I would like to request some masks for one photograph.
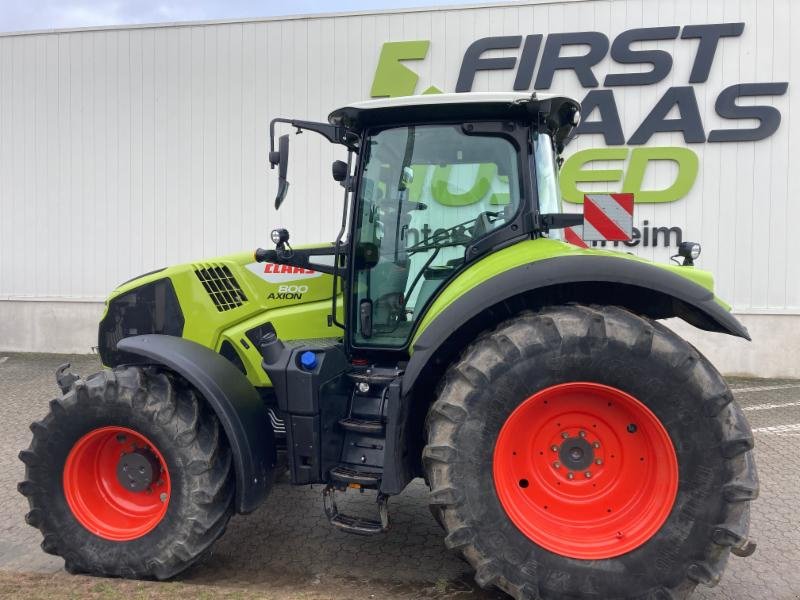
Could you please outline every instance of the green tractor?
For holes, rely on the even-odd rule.
[[[207,554],[233,514],[253,512],[265,498],[277,474],[287,471],[294,485],[321,484],[324,510],[335,529],[361,535],[381,534],[390,527],[389,500],[419,476],[430,486],[430,511],[444,530],[445,545],[471,563],[479,586],[500,588],[515,598],[686,598],[698,583],[716,585],[731,553],[746,557],[756,546],[749,538],[749,505],[758,491],[751,430],[725,381],[702,354],[657,321],[676,316],[701,329],[750,339],[746,330],[714,294],[711,275],[692,266],[700,246],[683,244],[681,265],[659,265],[627,254],[566,244],[561,238],[565,227],[578,225],[584,217],[561,212],[558,173],[563,149],[579,120],[579,104],[569,98],[515,93],[479,93],[397,98],[352,104],[332,112],[327,123],[274,118],[270,126],[270,163],[280,171],[276,209],[287,195],[288,134],[275,138],[278,126],[318,133],[347,151],[347,161],[333,162],[333,178],[345,188],[341,228],[334,243],[292,247],[287,230],[272,231],[273,247],[154,271],[125,283],[110,295],[99,329],[99,353],[106,370],[81,379],[63,366],[55,374],[62,392],[43,419],[33,423],[31,447],[19,453],[27,472],[18,489],[30,500],[26,522],[42,531],[44,551],[63,557],[68,572],[136,578],[170,579]],[[351,488],[376,492],[376,515],[370,519],[340,513],[335,497]]]

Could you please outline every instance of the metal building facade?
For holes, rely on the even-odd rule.
[[[520,83],[520,71],[532,67],[528,89],[564,93],[583,101],[591,91],[611,90],[624,141],[610,145],[608,136],[583,132],[568,146],[566,167],[580,151],[608,147],[616,150],[581,168],[615,170],[625,179],[639,150],[640,190],[666,190],[682,176],[674,159],[653,159],[653,148],[686,148],[696,157],[697,171],[687,191],[673,202],[637,203],[633,221],[643,236],[638,246],[619,248],[664,262],[675,252],[676,235],[704,244],[699,266],[715,273],[719,296],[729,301],[757,338],[750,346],[724,336],[689,336],[727,372],[800,375],[795,357],[800,353],[800,201],[800,179],[792,175],[800,157],[800,95],[792,89],[800,66],[800,40],[791,27],[800,22],[800,4],[789,0],[580,0],[556,2],[534,1],[507,5],[227,22],[25,33],[0,35],[0,350],[89,350],[104,296],[123,280],[158,267],[268,244],[268,231],[278,224],[289,228],[296,242],[334,239],[340,217],[341,191],[330,179],[329,162],[341,154],[310,134],[293,138],[289,195],[279,215],[272,208],[276,177],[267,168],[268,121],[276,115],[322,120],[332,108],[382,92],[375,78],[381,56],[416,75],[412,91],[456,91],[467,51],[477,39],[522,37],[501,50],[491,46],[477,59],[508,58],[503,68],[476,71],[471,90],[508,90]],[[698,131],[656,132],[639,144],[630,141],[662,99],[678,87],[681,103],[662,115],[661,124],[696,122],[685,99],[695,98],[704,140],[714,131],[759,128],[761,120],[720,116],[719,97],[728,86],[755,83],[787,83],[782,93],[737,96],[733,105],[774,107],[781,118],[774,132],[757,141],[686,141]],[[587,32],[603,33],[611,46],[591,68],[596,88],[569,69],[557,69],[546,89],[537,81],[550,35]],[[633,29],[678,27],[676,37],[629,43],[629,50],[660,50],[673,61],[668,73],[654,84],[605,86],[607,74],[646,73],[655,67],[647,62],[625,64],[611,57],[617,36]],[[691,82],[702,39],[685,34],[687,26],[744,23],[740,34],[719,36],[704,80]],[[394,62],[385,42],[429,42],[422,56],[407,57],[397,44]],[[579,36],[576,43],[561,46],[559,57],[581,56],[592,50]],[[612,174],[609,183],[579,184],[582,190],[620,189]],[[524,56],[527,39],[542,33],[537,54]],[[609,117],[599,109],[584,115],[589,123]]]

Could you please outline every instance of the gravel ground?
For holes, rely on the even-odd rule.
[[[209,560],[191,569],[171,584],[147,584],[69,576],[62,572],[62,561],[39,550],[40,533],[23,522],[27,502],[15,489],[24,472],[16,453],[30,442],[29,422],[46,414],[47,403],[57,392],[52,374],[59,363],[72,362],[74,370],[84,375],[100,369],[96,357],[31,354],[0,354],[0,563],[0,596],[17,598],[84,597],[209,597],[298,599],[337,598],[443,598],[498,599],[505,596],[475,588],[467,565],[444,549],[441,531],[428,511],[425,486],[414,481],[402,495],[391,499],[392,530],[387,535],[366,538],[344,534],[330,528],[322,511],[321,487],[296,487],[280,482],[262,507],[252,515],[235,517]],[[722,600],[800,599],[800,520],[797,515],[800,504],[800,460],[794,446],[800,442],[800,381],[731,379],[730,383],[754,430],[762,496],[753,505],[751,533],[759,545],[755,555],[747,559],[732,558],[721,583],[715,588],[698,588],[695,598]],[[374,497],[351,492],[341,505],[353,511],[370,510]]]

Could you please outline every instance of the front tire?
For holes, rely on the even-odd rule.
[[[677,599],[687,597],[698,583],[717,584],[732,547],[743,546],[749,529],[749,501],[757,497],[758,485],[752,453],[753,435],[724,380],[700,353],[665,327],[615,307],[566,306],[516,316],[477,340],[447,372],[439,397],[429,411],[423,461],[431,488],[431,504],[440,515],[448,547],[459,552],[476,570],[476,580],[481,587],[495,586],[518,598],[630,598]]]
[[[234,490],[230,454],[217,419],[183,379],[159,368],[128,366],[98,373],[77,382],[66,394],[50,403],[50,411],[42,420],[32,423],[33,438],[29,448],[19,453],[26,466],[25,479],[17,488],[29,499],[30,510],[25,520],[43,533],[43,551],[64,557],[67,572],[134,578],[170,578],[200,559],[224,530],[231,516]]]

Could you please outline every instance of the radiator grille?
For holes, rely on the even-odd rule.
[[[196,268],[195,272],[219,312],[224,312],[241,306],[247,299],[235,278],[227,266],[214,264],[204,264]]]

